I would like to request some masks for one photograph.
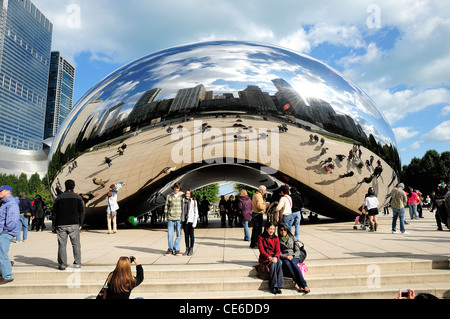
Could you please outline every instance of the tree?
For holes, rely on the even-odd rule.
[[[245,189],[246,190],[249,197],[252,198],[254,194],[259,190],[255,188],[247,185],[236,183],[233,186],[233,188],[237,194],[239,194],[241,190]]]
[[[38,190],[41,189],[41,185],[43,184],[38,173],[36,173],[32,175],[28,181],[28,192],[29,194],[34,193]]]
[[[401,174],[401,180],[407,187],[409,186],[415,189],[419,189],[424,195],[429,194],[433,191],[435,191],[438,184],[442,182],[449,183],[450,179],[450,152],[445,152],[441,154],[434,150],[428,150],[421,159],[415,157],[412,159],[410,164],[403,166]]]
[[[199,189],[193,191],[194,197],[199,201],[203,200],[203,197],[206,196],[207,200],[212,204],[213,204],[218,201],[217,200],[217,196],[219,193],[219,186],[216,182],[216,184],[212,184]]]

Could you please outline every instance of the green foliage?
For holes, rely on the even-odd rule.
[[[12,187],[13,191],[12,195],[17,198],[21,192],[24,192],[29,200],[33,200],[37,194],[41,195],[41,196],[50,210],[53,205],[53,199],[49,190],[43,182],[42,182],[38,173],[33,174],[28,180],[27,175],[23,173],[19,176],[13,175],[0,174],[0,185],[8,185]]]
[[[240,192],[240,191],[244,189],[247,191],[249,197],[252,198],[254,194],[259,190],[257,189],[247,185],[236,183],[233,186],[233,188],[238,196]]]
[[[217,196],[219,193],[219,185],[217,184],[211,184],[200,189],[193,191],[194,197],[199,201],[203,200],[203,196],[206,196],[207,200],[212,204],[216,203],[217,201]]]
[[[419,189],[425,196],[436,190],[438,184],[442,182],[449,183],[450,179],[450,152],[444,152],[441,154],[434,150],[428,150],[421,159],[414,157],[409,165],[404,165],[401,174],[401,180],[407,188],[409,186],[415,189]]]

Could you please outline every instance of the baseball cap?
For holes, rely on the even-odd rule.
[[[8,185],[4,185],[0,187],[0,191],[6,190],[10,190],[8,191],[12,192],[12,188]]]
[[[398,188],[405,188],[405,185],[403,183],[399,183],[401,184],[398,184]]]

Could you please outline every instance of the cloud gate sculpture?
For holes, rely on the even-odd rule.
[[[322,215],[345,220],[355,217],[357,209],[363,202],[369,186],[373,186],[382,205],[396,182],[400,164],[394,135],[389,125],[374,103],[360,88],[331,68],[317,60],[284,48],[261,44],[233,41],[219,41],[190,44],[174,47],[151,54],[122,67],[105,78],[82,97],[64,123],[54,141],[49,158],[49,174],[54,195],[67,179],[75,179],[77,192],[96,195],[86,203],[86,224],[104,222],[107,205],[106,198],[110,184],[125,183],[119,192],[119,220],[124,221],[130,216],[139,216],[163,205],[174,182],[181,181],[185,188],[197,189],[219,181],[234,182],[255,187],[265,184],[270,194],[284,184],[295,186],[303,194],[308,209]]]

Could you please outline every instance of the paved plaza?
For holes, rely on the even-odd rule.
[[[305,219],[300,228],[300,239],[305,245],[308,255],[306,262],[311,269],[315,265],[330,262],[353,262],[357,260],[370,258],[375,262],[382,259],[397,258],[435,260],[450,259],[450,231],[444,226],[445,231],[436,231],[434,213],[424,210],[424,219],[408,220],[406,227],[408,234],[391,234],[392,214],[379,216],[379,228],[376,233],[361,229],[353,230],[354,222],[335,222],[325,218],[314,224]],[[200,223],[195,232],[195,246],[193,256],[164,256],[167,246],[167,232],[164,222],[153,228],[146,224],[142,224],[136,228],[120,228],[116,234],[107,234],[107,229],[85,229],[81,236],[83,266],[109,265],[114,266],[120,256],[136,256],[142,264],[148,267],[164,267],[171,265],[237,264],[252,265],[257,262],[259,250],[249,248],[249,243],[243,240],[244,235],[242,227],[220,227],[220,220],[212,218],[208,227]],[[29,231],[28,240],[24,243],[11,243],[10,256],[15,263],[13,271],[24,267],[43,267],[57,271],[57,244],[56,235],[51,232],[51,224],[47,221],[47,228],[42,232]],[[73,261],[70,243],[67,248],[69,263]],[[184,237],[182,233],[181,252],[185,251]]]

